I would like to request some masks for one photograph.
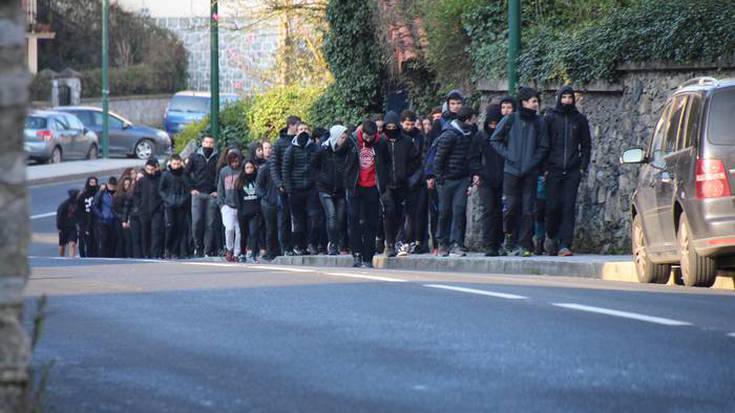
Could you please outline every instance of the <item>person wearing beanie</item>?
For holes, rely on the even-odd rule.
[[[286,151],[291,145],[293,139],[297,134],[298,127],[301,122],[299,117],[291,115],[286,120],[286,127],[279,132],[279,137],[273,147],[273,153],[268,161],[272,163],[270,169],[272,182],[279,191],[278,216],[278,225],[279,241],[283,254],[287,256],[293,256],[291,237],[291,210],[288,195],[283,183],[282,170],[283,157]]]
[[[402,222],[403,213],[408,194],[409,184],[409,179],[419,167],[420,159],[418,150],[411,140],[402,133],[399,114],[390,110],[384,117],[385,122],[383,132],[383,139],[387,148],[388,156],[388,177],[386,187],[382,193],[381,200],[383,207],[383,225],[386,242],[385,256],[390,257],[395,257],[397,253],[396,248],[396,237]]]
[[[205,136],[200,147],[190,156],[185,168],[184,173],[191,191],[191,230],[193,237],[195,252],[195,256],[214,255],[215,251],[214,244],[215,231],[213,231],[217,217],[216,183],[217,179],[217,163],[218,155],[213,137]]]
[[[187,227],[188,212],[187,207],[190,202],[190,193],[191,189],[184,175],[182,158],[175,154],[171,157],[168,169],[162,175],[159,186],[159,191],[164,207],[164,216],[166,239],[165,243],[166,249],[164,256],[167,258],[183,258],[188,256]]]
[[[481,181],[479,189],[480,202],[482,206],[481,213],[481,221],[483,228],[483,244],[485,251],[485,255],[490,257],[502,255],[501,248],[503,237],[502,202],[503,175],[505,160],[493,148],[490,142],[491,137],[502,117],[501,104],[492,104],[487,107],[482,127],[474,136],[475,151],[479,154],[481,161],[480,175]]]
[[[78,206],[77,200],[80,192],[78,189],[68,189],[68,198],[58,206],[56,214],[56,224],[59,236],[59,256],[62,257],[66,256],[66,247],[69,246],[69,257],[75,257],[76,253],[78,236],[77,229],[79,215],[77,210]]]
[[[547,203],[546,217],[547,223],[547,239],[544,246],[548,255],[571,256],[574,231],[577,193],[581,178],[587,173],[591,155],[591,137],[589,124],[586,116],[577,110],[574,89],[570,86],[564,86],[558,91],[556,106],[547,112],[545,120],[548,131],[550,152],[546,164],[546,179]]]
[[[404,135],[410,139],[417,151],[418,157],[418,162],[414,172],[408,179],[408,191],[404,216],[405,225],[401,225],[405,230],[404,244],[397,255],[404,256],[413,253],[423,254],[428,252],[425,240],[428,221],[427,211],[428,207],[427,190],[425,182],[423,163],[427,149],[426,140],[418,126],[416,114],[412,111],[406,110],[401,113],[401,128]]]
[[[313,169],[316,176],[316,185],[320,202],[322,207],[327,225],[327,234],[328,238],[327,251],[329,255],[338,255],[340,245],[344,244],[343,236],[346,219],[346,204],[344,186],[344,175],[347,152],[348,131],[347,127],[340,125],[333,125],[329,131],[329,138],[322,143],[314,160]]]
[[[503,219],[506,236],[506,244],[505,248],[509,255],[518,256],[531,256],[533,248],[532,239],[534,220],[534,211],[537,188],[537,178],[541,172],[541,166],[547,157],[549,148],[547,131],[542,117],[538,115],[539,103],[539,95],[533,88],[521,87],[518,92],[520,107],[518,111],[503,118],[497,126],[490,139],[493,149],[505,159],[503,183],[503,193],[506,199],[506,208]]]
[[[440,135],[433,164],[433,171],[436,181],[439,205],[438,231],[439,251],[439,256],[463,256],[467,255],[460,249],[463,244],[462,227],[465,220],[467,198],[467,194],[470,184],[478,185],[480,181],[477,153],[472,153],[475,112],[471,107],[463,107],[452,122]]]
[[[344,183],[346,191],[350,242],[354,260],[353,267],[359,267],[372,268],[372,260],[376,250],[376,234],[380,209],[380,199],[388,180],[389,173],[388,169],[389,159],[386,145],[378,131],[377,125],[371,120],[364,120],[348,140],[347,157],[345,164]]]
[[[318,196],[315,186],[315,182],[312,164],[318,150],[318,145],[311,139],[311,131],[308,124],[302,122],[297,129],[297,134],[293,139],[291,145],[284,154],[282,168],[283,185],[288,195],[291,209],[293,252],[297,255],[317,254],[318,235],[321,224],[319,220],[321,216]]]
[[[107,258],[114,258],[117,244],[117,231],[116,226],[120,223],[115,215],[114,206],[114,197],[117,187],[117,178],[111,176],[105,185],[101,190],[97,192],[92,205],[92,211],[97,221],[98,248],[99,256]]]

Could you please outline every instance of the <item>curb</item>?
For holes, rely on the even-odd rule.
[[[25,184],[28,186],[32,186],[57,183],[86,179],[88,176],[93,175],[99,176],[108,175],[116,176],[122,173],[128,167],[119,167],[117,168],[94,171],[83,172],[57,176],[32,179],[26,179]]]

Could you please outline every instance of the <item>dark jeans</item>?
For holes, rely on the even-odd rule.
[[[202,252],[213,253],[217,248],[215,241],[215,237],[217,237],[217,227],[216,227],[218,207],[216,198],[212,198],[209,194],[200,194],[196,196],[192,196],[191,202],[192,230],[195,248]]]
[[[465,220],[467,200],[467,191],[470,181],[466,178],[452,180],[448,179],[442,184],[438,186],[438,191],[439,212],[437,238],[438,236],[440,246],[446,248],[454,244],[463,245],[462,227]]]
[[[266,255],[270,257],[274,257],[278,255],[279,250],[278,237],[278,209],[276,205],[270,205],[265,202],[261,201],[261,205],[262,215],[265,231],[264,237],[265,241],[264,247],[266,248]]]
[[[166,244],[166,248],[169,254],[179,257],[188,255],[188,249],[186,233],[187,228],[186,223],[188,217],[186,207],[179,207],[177,208],[166,208],[164,213],[165,221]]]
[[[238,215],[241,234],[241,252],[246,255],[246,251],[250,250],[253,257],[257,256],[259,247],[258,245],[259,233],[261,221],[261,217],[259,213],[247,215],[241,214]]]
[[[143,256],[146,258],[161,258],[163,254],[164,223],[163,212],[159,211],[148,217],[143,216],[140,218],[141,226],[141,243]]]
[[[401,189],[388,188],[381,196],[381,203],[383,207],[383,224],[385,239],[389,246],[394,246],[396,241],[396,237],[401,225],[405,203],[407,199],[407,190]]]
[[[277,214],[278,230],[278,237],[282,252],[290,251],[292,249],[291,230],[292,225],[291,221],[290,204],[288,194],[284,193],[279,193],[278,216]]]
[[[132,236],[130,228],[123,228],[121,223],[116,224],[116,237],[117,239],[115,256],[119,258],[132,258]]]
[[[378,227],[378,218],[380,211],[380,198],[377,187],[365,188],[359,186],[353,191],[349,191],[347,195],[347,204],[351,246],[353,254],[361,254],[363,262],[371,263],[375,252],[375,241],[376,231]]]
[[[439,210],[438,203],[438,194],[436,188],[432,189],[427,189],[427,197],[428,201],[427,206],[427,213],[428,217],[427,221],[428,227],[428,236],[432,248],[438,248],[438,240],[437,235]]]
[[[119,225],[116,221],[111,223],[106,223],[98,222],[97,226],[98,252],[100,257],[110,258],[114,258],[116,253],[117,231],[116,225]]]
[[[98,256],[97,236],[94,223],[90,226],[82,225],[79,226],[79,249],[80,257],[94,257]]]
[[[345,199],[342,195],[336,197],[328,193],[320,192],[319,197],[324,213],[326,220],[328,237],[329,241],[335,248],[339,248],[343,241],[343,228],[345,224]]]
[[[479,189],[480,202],[482,206],[481,213],[481,221],[483,228],[483,243],[485,248],[499,249],[503,240],[502,187],[482,184]]]
[[[581,172],[577,171],[573,171],[566,174],[552,172],[547,175],[546,182],[547,199],[546,206],[546,228],[548,236],[553,239],[559,238],[559,248],[571,248],[573,242],[575,223],[577,193],[581,178]]]
[[[424,242],[426,238],[427,227],[428,223],[428,194],[426,186],[422,184],[408,192],[404,216],[405,218],[405,242],[409,243],[414,242]]]
[[[505,173],[503,185],[503,190],[506,200],[506,209],[504,213],[504,225],[505,233],[510,235],[510,247],[517,245],[528,250],[533,250],[532,238],[534,221],[534,212],[537,188],[537,176],[534,174],[523,177],[518,177]]]
[[[131,216],[129,219],[130,225],[130,230],[132,249],[132,258],[143,258],[142,239],[142,225],[139,217],[135,216]]]
[[[320,207],[316,189],[310,189],[308,190],[295,190],[289,194],[289,200],[291,207],[292,233],[292,240],[295,246],[305,250],[308,242],[308,246],[317,246],[319,238],[319,231],[321,224],[319,221],[320,217]]]

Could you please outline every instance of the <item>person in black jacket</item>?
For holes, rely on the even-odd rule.
[[[475,149],[480,155],[481,161],[479,194],[482,207],[481,212],[481,220],[483,227],[483,242],[485,250],[485,256],[499,256],[503,237],[502,202],[502,189],[504,164],[505,160],[491,147],[490,138],[502,117],[500,104],[490,104],[486,110],[483,126],[475,135]]]
[[[111,176],[105,185],[96,195],[91,208],[97,223],[97,230],[98,248],[99,256],[109,258],[114,258],[116,251],[118,239],[117,238],[117,226],[119,223],[115,214],[113,205],[115,192],[117,187],[117,178]]]
[[[298,127],[301,122],[300,118],[296,116],[289,116],[286,121],[286,127],[279,132],[279,137],[273,147],[273,153],[271,157],[273,164],[270,170],[272,180],[279,192],[278,217],[278,224],[279,240],[283,254],[287,256],[293,255],[291,237],[291,210],[287,191],[283,183],[282,172],[283,157],[297,133]]]
[[[240,205],[238,209],[239,222],[241,234],[241,255],[239,258],[240,262],[244,262],[255,263],[257,259],[259,250],[258,242],[261,216],[261,208],[257,193],[256,185],[257,169],[254,161],[250,160],[245,163],[243,169],[235,184],[240,190]]]
[[[117,241],[115,255],[118,258],[128,258],[132,257],[132,238],[130,228],[127,222],[126,210],[128,206],[128,201],[132,185],[132,179],[129,174],[124,174],[122,178],[118,181],[118,187],[113,197],[113,210],[116,220],[115,228]]]
[[[201,147],[189,157],[184,173],[191,191],[191,213],[192,219],[191,228],[196,256],[215,255],[216,251],[215,243],[217,216],[217,194],[216,187],[218,154],[215,145],[215,139],[210,136],[204,136]]]
[[[315,158],[313,168],[316,175],[316,186],[319,193],[319,197],[327,223],[327,230],[329,242],[327,248],[328,255],[338,255],[340,245],[342,245],[343,228],[346,220],[344,178],[344,174],[347,151],[348,129],[341,125],[334,125],[329,132],[329,139],[325,140]]]
[[[78,217],[79,247],[79,253],[81,257],[97,257],[97,238],[95,220],[91,209],[94,198],[99,188],[98,183],[98,179],[94,175],[87,178],[83,191],[79,194],[77,206]]]
[[[312,141],[309,126],[302,122],[298,128],[296,137],[292,140],[291,145],[284,154],[282,168],[283,185],[288,195],[291,209],[292,227],[292,238],[294,245],[294,251],[295,255],[317,254],[318,232],[320,225],[318,221],[320,214],[320,207],[317,194],[312,167],[313,160],[319,147]]]
[[[163,258],[163,252],[164,230],[163,203],[159,191],[160,172],[158,169],[158,161],[154,159],[149,159],[146,163],[144,169],[144,176],[137,183],[134,190],[133,201],[139,208],[139,216],[141,227],[141,248],[143,257],[148,258]]]
[[[506,198],[506,208],[504,216],[504,230],[506,234],[506,249],[509,255],[532,256],[532,238],[534,219],[534,211],[537,188],[537,178],[541,170],[541,166],[548,154],[548,136],[544,121],[538,114],[539,102],[538,92],[528,87],[519,88],[518,96],[521,106],[519,111],[502,119],[491,138],[493,149],[505,159],[503,186],[503,192]]]
[[[270,170],[273,166],[273,158],[267,156],[268,161],[257,171],[256,184],[256,193],[260,201],[261,209],[261,214],[264,222],[265,234],[265,246],[266,250],[265,254],[262,258],[270,261],[279,255],[278,228],[278,214],[279,194],[278,190],[272,180]],[[270,149],[264,147],[266,154]]]
[[[426,139],[417,124],[417,118],[415,112],[405,109],[401,114],[401,129],[404,135],[411,140],[417,151],[419,163],[414,172],[408,179],[408,191],[405,210],[403,219],[405,231],[404,243],[397,256],[404,256],[412,253],[421,254],[427,253],[428,249],[425,242],[428,219],[428,201],[423,164],[428,147],[426,143]]]
[[[558,91],[556,107],[546,113],[545,121],[548,131],[550,152],[546,162],[547,174],[546,179],[547,201],[547,243],[546,251],[550,255],[570,256],[574,233],[577,192],[582,176],[586,174],[589,166],[591,154],[591,137],[589,124],[586,117],[576,109],[574,89],[570,86],[564,86]]]
[[[402,134],[399,115],[390,110],[384,117],[383,139],[387,148],[388,158],[388,175],[387,184],[381,195],[381,200],[383,207],[383,221],[385,238],[387,243],[385,253],[386,257],[395,257],[397,253],[396,248],[396,236],[402,222],[403,212],[409,189],[409,179],[419,166],[420,159],[418,150],[411,140]]]
[[[78,203],[79,189],[69,189],[68,194],[68,198],[59,205],[56,214],[56,224],[59,235],[59,256],[63,258],[66,254],[66,247],[69,246],[69,257],[75,257],[76,253],[78,236],[77,229],[79,213],[78,212]]]
[[[463,107],[457,115],[457,119],[451,121],[448,127],[443,131],[438,140],[433,166],[433,171],[437,184],[439,203],[439,217],[437,238],[439,239],[439,256],[462,256],[466,255],[460,248],[463,243],[462,234],[462,226],[465,219],[468,189],[470,184],[479,185],[477,153],[472,153],[473,141],[473,129],[474,110],[468,107]]]
[[[347,197],[349,233],[354,261],[353,266],[371,268],[375,249],[376,231],[378,227],[378,218],[380,211],[380,198],[388,176],[388,160],[387,147],[381,138],[374,120],[365,120],[348,141],[348,153],[345,167],[344,182]]]
[[[188,256],[187,249],[186,227],[187,215],[187,205],[189,204],[190,188],[184,175],[182,159],[176,154],[171,156],[169,168],[162,175],[158,188],[160,197],[163,201],[166,242],[166,248],[165,257],[169,259],[172,258],[182,258]]]
[[[511,96],[505,96],[500,99],[499,103],[501,115],[506,116],[516,111],[516,100]]]

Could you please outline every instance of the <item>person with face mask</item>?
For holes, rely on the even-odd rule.
[[[110,177],[107,182],[104,188],[97,193],[93,201],[92,211],[97,221],[98,249],[100,257],[114,258],[115,256],[117,237],[117,231],[116,226],[119,222],[117,218],[113,207],[115,194],[118,180],[114,177]]]
[[[546,223],[547,239],[544,246],[548,255],[571,256],[574,231],[577,193],[581,178],[587,173],[591,156],[591,137],[589,124],[586,116],[577,110],[574,89],[570,86],[564,86],[558,91],[556,107],[546,113],[545,122],[548,129],[550,152],[546,163],[547,171],[546,180],[547,200]]]
[[[59,256],[62,257],[66,256],[67,246],[69,247],[69,257],[75,257],[77,252],[78,230],[77,230],[79,214],[77,210],[78,206],[77,200],[80,192],[78,189],[69,189],[67,199],[61,203],[57,209],[56,216],[56,224],[59,235]]]
[[[215,226],[217,215],[217,196],[216,187],[218,154],[215,145],[215,139],[210,136],[205,136],[202,140],[202,145],[190,156],[184,171],[184,175],[191,190],[191,213],[192,219],[191,228],[196,256],[215,255],[216,246],[215,237],[217,232]]]
[[[77,199],[78,226],[79,240],[79,253],[81,257],[97,257],[97,238],[95,220],[92,210],[92,204],[95,196],[98,190],[98,181],[97,177],[91,176],[87,178],[83,191],[79,195]]]
[[[168,169],[162,175],[159,185],[159,193],[163,202],[166,242],[166,250],[164,255],[167,259],[176,258],[185,258],[188,254],[188,241],[186,236],[188,215],[187,208],[191,189],[184,175],[183,163],[181,158],[176,154],[172,155]]]
[[[163,258],[164,249],[164,212],[163,201],[159,192],[160,173],[157,159],[149,159],[145,164],[143,177],[139,179],[135,186],[133,196],[133,203],[137,205],[139,209],[139,217],[141,229],[141,247],[143,258]]]
[[[248,160],[245,164],[243,169],[236,183],[236,187],[240,189],[240,206],[238,211],[241,236],[241,255],[238,257],[240,262],[256,263],[259,250],[259,236],[261,216],[261,208],[257,193],[256,186],[257,169],[255,164],[252,160]]]
[[[329,255],[339,255],[339,246],[343,244],[342,236],[346,218],[344,182],[344,174],[347,151],[348,129],[341,125],[336,125],[329,129],[329,138],[323,142],[314,160],[313,168],[316,175],[316,185],[327,224],[328,241],[327,251]]]
[[[388,170],[389,156],[387,152],[387,147],[381,138],[376,123],[371,120],[365,120],[362,124],[352,135],[348,143],[348,153],[345,165],[344,184],[346,189],[348,216],[349,233],[354,261],[353,267],[372,268],[372,260],[375,253],[375,242],[380,210],[380,202],[381,194],[386,185],[389,174]]]
[[[428,219],[427,211],[428,207],[427,189],[425,183],[423,163],[427,148],[425,136],[420,130],[416,115],[413,111],[406,110],[401,113],[401,128],[403,135],[411,141],[416,149],[418,159],[417,166],[414,171],[408,178],[408,190],[403,220],[401,227],[405,228],[404,242],[397,256],[405,256],[413,253],[422,254],[427,253],[428,249],[425,242]]]
[[[309,125],[301,123],[298,128],[297,134],[292,141],[291,145],[284,154],[282,169],[282,175],[285,189],[288,195],[291,208],[292,226],[292,240],[294,244],[294,250],[295,255],[318,254],[318,239],[320,208],[312,166],[313,162],[318,150],[318,145],[312,141]]]

